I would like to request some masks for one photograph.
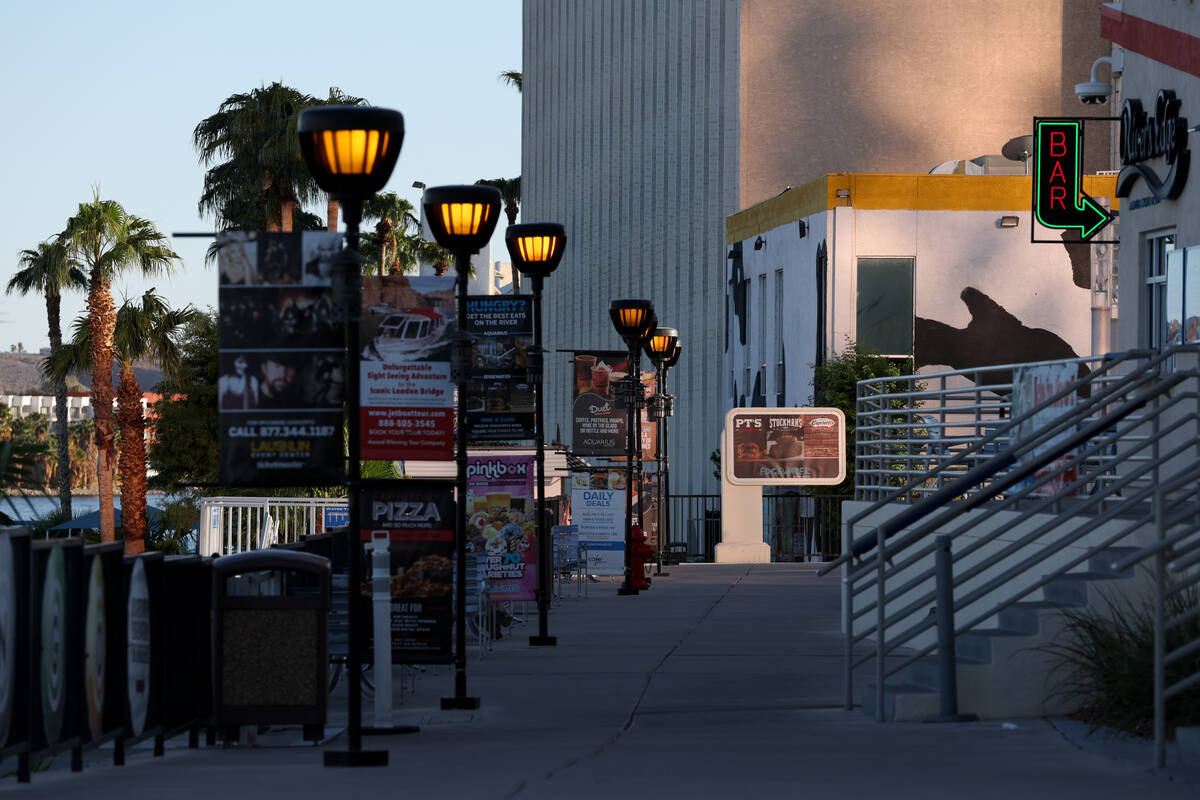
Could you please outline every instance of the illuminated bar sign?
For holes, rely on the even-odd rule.
[[[1082,241],[1090,240],[1112,220],[1111,215],[1082,190],[1083,120],[1041,119],[1035,121],[1035,171],[1033,181],[1033,210],[1038,222],[1046,228],[1077,230]]]

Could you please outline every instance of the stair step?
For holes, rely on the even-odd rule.
[[[1061,610],[1065,604],[1049,601],[1022,601],[1014,604],[1002,610],[998,616],[999,626],[1004,629],[1022,632],[1027,635],[1035,635],[1040,632],[1040,612],[1044,610]]]
[[[1045,600],[1072,606],[1079,606],[1086,605],[1088,601],[1088,584],[1093,581],[1109,581],[1126,577],[1109,571],[1105,572],[1086,571],[1088,572],[1072,572],[1054,579],[1043,588]]]
[[[958,635],[955,640],[956,659],[960,663],[966,663],[987,664],[992,662],[992,643],[995,639],[1006,638],[1024,637],[1030,635],[1024,631],[1008,629],[985,629],[969,631]]]
[[[1134,576],[1135,572],[1133,566],[1120,572],[1113,570],[1112,565],[1138,550],[1138,548],[1120,546],[1122,547],[1110,547],[1100,551],[1090,557],[1088,563],[1088,568],[1090,573],[1105,575],[1111,578],[1116,577],[1124,578]]]
[[[911,683],[885,683],[884,690],[884,718],[889,721],[895,718],[894,710],[896,698],[901,696],[916,698],[922,701],[931,702],[936,710],[938,698],[937,692]],[[870,682],[864,686],[862,708],[867,715],[874,717],[876,713],[876,684]]]

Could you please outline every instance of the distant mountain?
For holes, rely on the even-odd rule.
[[[52,388],[42,378],[40,370],[43,356],[35,354],[0,353],[0,394],[32,394],[52,392]],[[145,362],[135,367],[135,372],[143,391],[151,391],[162,379],[161,370],[151,362]],[[113,382],[115,387],[118,381],[117,368],[113,369]],[[86,380],[80,380],[86,390],[90,382]]]

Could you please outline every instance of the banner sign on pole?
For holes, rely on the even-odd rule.
[[[1014,368],[1013,382],[1012,417],[1018,418],[1076,381],[1078,377],[1078,367],[1073,364],[1048,364],[1035,366],[1021,366]],[[1061,418],[1071,413],[1076,404],[1076,393],[1069,393],[1050,407],[1044,409],[1016,427],[1011,437],[1010,446],[1026,441]],[[1076,479],[1075,455],[1071,453],[1060,457],[1036,472],[1024,485],[1029,485],[1061,466],[1069,465],[1058,475],[1032,492],[1038,495],[1050,495],[1062,493],[1067,485]],[[1067,439],[1075,432],[1073,426],[1049,438],[1025,457],[1032,460],[1053,446]]]
[[[455,389],[450,370],[451,341],[457,327],[453,277],[388,275],[363,278],[363,309],[359,340],[364,343],[359,362],[360,376],[361,453],[364,460],[453,460]]]
[[[535,599],[537,550],[536,540],[535,462],[532,456],[488,456],[467,458],[468,550],[479,554],[485,566],[484,575],[492,602]]]
[[[391,644],[393,661],[397,663],[440,663],[452,660],[453,614],[452,604],[455,520],[452,482],[447,481],[444,487],[427,488],[363,489],[360,502],[362,541],[370,541],[372,532],[387,531],[390,539],[391,605]],[[369,596],[370,588],[363,588],[363,594]]]
[[[845,422],[843,413],[837,408],[735,408],[727,414],[724,438],[726,477],[733,485],[837,485],[845,478]]]
[[[468,295],[465,329],[472,335],[474,345],[468,394],[469,437],[471,441],[506,441],[536,438],[533,388],[527,381],[526,353],[532,342],[532,298],[520,296]]]
[[[621,351],[578,351],[574,354],[573,405],[573,452],[582,456],[604,456],[624,458],[626,451],[626,403],[619,390],[619,381],[629,374],[628,354]],[[643,460],[654,460],[657,428],[649,419],[647,407],[641,410],[641,451]],[[644,396],[649,397],[656,392],[656,372],[643,370],[641,377]]]
[[[590,471],[573,473],[571,512],[571,523],[578,528],[579,542],[587,547],[587,573],[598,575],[622,575],[624,571],[625,498],[626,478],[623,470]]]
[[[332,262],[342,245],[341,233],[309,231],[300,233],[229,232],[218,235],[219,301],[219,364],[220,476],[222,483],[250,485],[282,485],[299,483],[334,483],[343,479],[342,405],[344,397],[344,348],[341,326],[335,321],[331,293]]]

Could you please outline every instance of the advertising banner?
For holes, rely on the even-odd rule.
[[[1020,417],[1074,382],[1078,375],[1078,366],[1071,364],[1052,364],[1015,368],[1013,374],[1012,417]],[[1070,392],[1050,407],[1040,411],[1028,420],[1018,425],[1012,436],[1010,447],[1027,440],[1073,410],[1076,404],[1076,393]],[[1075,466],[1068,466],[1064,471],[1034,491],[1038,495],[1058,494],[1077,477]],[[1074,454],[1066,454],[1036,472],[1024,485],[1029,485],[1061,466],[1072,464],[1076,458]],[[1054,445],[1067,439],[1074,433],[1073,426],[1049,438],[1031,452],[1026,458],[1034,458]]]
[[[643,472],[640,484],[640,489],[634,499],[635,511],[640,509],[643,529],[647,536],[647,544],[657,552],[660,529],[660,518],[661,510],[658,504],[658,489],[659,475],[654,472]]]
[[[343,244],[340,233],[308,231],[300,233],[227,232],[218,235],[219,309],[219,401],[221,444],[221,482],[230,484],[265,485],[339,482],[343,471],[342,407],[344,388],[344,348],[341,328],[334,318],[331,291],[332,261]]]
[[[578,351],[574,354],[573,405],[573,451],[580,456],[595,456],[624,457],[626,450],[626,405],[616,382],[627,377],[629,371],[628,354],[621,351]],[[641,456],[645,461],[654,459],[656,444],[656,426],[649,421],[647,408],[641,411]],[[641,376],[644,396],[648,398],[656,391],[656,374],[652,371],[643,371]]]
[[[836,485],[845,478],[845,422],[843,413],[837,408],[736,408],[727,413],[723,447],[725,478],[735,485]]]
[[[453,277],[388,275],[363,278],[363,309],[361,326],[360,393],[361,453],[365,460],[453,460],[455,389],[450,372],[451,340],[457,328]]]
[[[361,531],[363,541],[370,541],[374,531],[387,531],[390,540],[391,604],[391,643],[393,661],[399,663],[435,663],[451,661],[453,640],[452,607],[455,520],[452,481],[443,486],[427,488],[365,489],[360,499]],[[361,590],[366,598],[370,596],[372,583],[368,579]]]
[[[604,575],[624,575],[625,496],[626,476],[622,470],[596,471],[588,473],[578,472],[573,474],[572,497],[572,524],[578,528],[579,542],[587,547],[587,574]]]
[[[536,540],[535,464],[532,456],[488,456],[469,458],[467,466],[468,484],[467,498],[468,530],[467,551],[478,553],[485,570],[482,576],[487,580],[491,601],[522,600],[535,600],[537,550]]]
[[[532,342],[532,299],[528,297],[477,295],[469,297],[465,329],[473,336],[473,354],[468,394],[469,438],[473,441],[506,441],[536,438],[533,387],[527,382],[526,353]]]

